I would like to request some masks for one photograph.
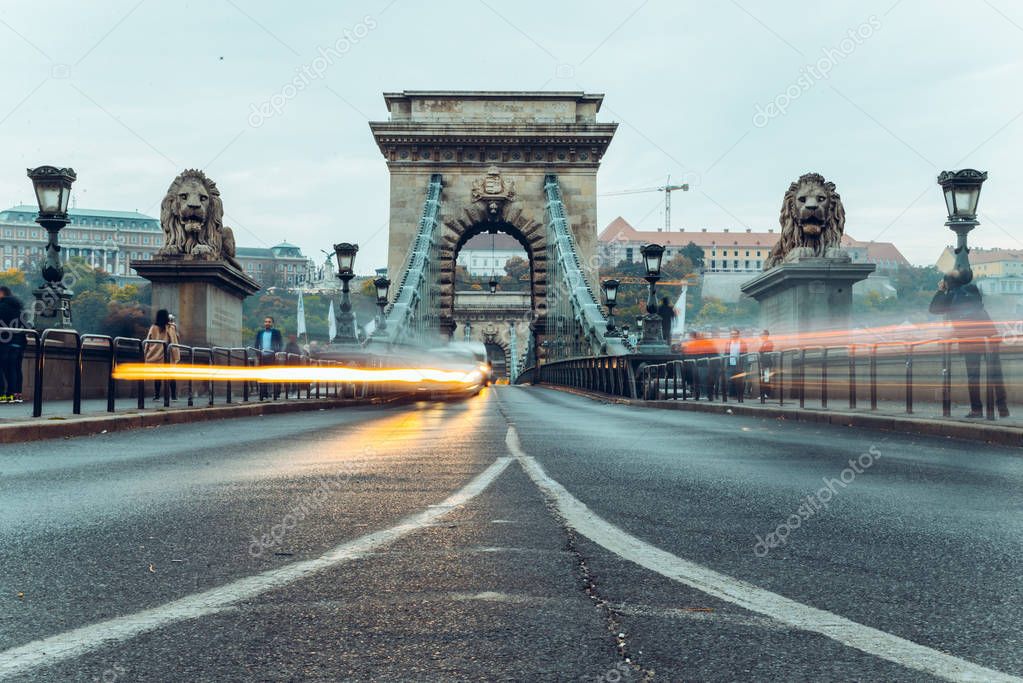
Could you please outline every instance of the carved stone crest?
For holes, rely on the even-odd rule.
[[[514,181],[503,179],[497,166],[490,166],[487,170],[486,175],[473,181],[471,193],[472,202],[483,202],[488,220],[493,222],[503,220],[505,204],[514,200],[515,194]]]

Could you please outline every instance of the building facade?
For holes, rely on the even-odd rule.
[[[83,258],[90,266],[109,272],[119,284],[145,282],[130,267],[131,260],[151,260],[165,242],[159,219],[136,212],[71,208],[68,212],[70,223],[59,232],[62,259]],[[4,270],[17,269],[26,272],[38,270],[40,260],[45,257],[47,232],[34,221],[39,211],[36,206],[18,205],[0,212],[0,265]],[[300,286],[309,276],[312,266],[311,260],[302,255],[300,248],[286,242],[267,249],[237,247],[237,256],[246,273],[261,283],[290,287]]]
[[[660,229],[653,231],[637,230],[622,217],[618,217],[605,227],[598,237],[598,252],[602,266],[613,267],[623,261],[638,263],[642,261],[641,248],[644,244],[657,243],[665,247],[664,261],[672,259],[691,243],[703,249],[703,294],[727,301],[737,301],[741,294],[740,285],[761,272],[769,253],[781,235],[774,228],[760,233],[748,228],[736,231],[725,229],[716,231],[707,229],[667,231]],[[869,262],[877,264],[877,273],[857,285],[854,291],[858,294],[876,290],[887,296],[893,295],[895,291],[885,274],[910,265],[894,244],[888,242],[860,241],[843,234],[842,245],[854,262]]]
[[[70,208],[69,214],[70,223],[60,231],[61,254],[64,259],[80,257],[95,268],[101,268],[115,277],[119,283],[142,280],[128,267],[131,260],[149,260],[163,245],[163,233],[158,219],[136,212],[97,210]],[[38,211],[36,206],[21,205],[0,211],[0,264],[6,269],[32,270],[44,256],[47,237],[46,233],[35,221]]]
[[[316,269],[312,260],[303,255],[300,248],[286,241],[269,248],[238,247],[236,256],[247,275],[266,287],[274,286],[288,288],[301,287],[315,276]]]
[[[505,266],[509,260],[515,257],[526,259],[527,255],[521,244],[515,239],[504,233],[495,234],[481,234],[467,240],[461,249],[456,260],[457,265],[464,267],[470,276],[489,276],[493,275],[500,277],[505,275]]]

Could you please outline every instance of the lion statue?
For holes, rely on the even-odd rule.
[[[236,247],[233,231],[223,225],[224,210],[219,190],[213,180],[206,177],[202,170],[188,169],[177,176],[171,184],[161,204],[161,226],[165,235],[165,244],[157,254],[164,256],[186,255],[199,260],[222,260],[239,270],[243,268],[236,258]]]
[[[765,271],[785,262],[796,261],[803,257],[849,258],[847,253],[841,248],[841,240],[844,232],[845,212],[840,196],[836,191],[834,183],[826,181],[824,177],[816,173],[807,173],[792,183],[784,196],[780,217],[781,237],[769,254],[764,266]]]

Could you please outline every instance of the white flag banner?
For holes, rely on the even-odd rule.
[[[376,320],[372,319],[367,323],[363,329],[366,336],[368,337],[372,336],[376,328]]]
[[[304,304],[303,294],[300,290],[299,293],[297,307],[297,311],[296,334],[300,336],[301,335],[306,334],[306,326]]]
[[[329,306],[328,317],[328,336],[330,341],[333,341],[337,335],[337,322],[333,302],[331,299]]]
[[[686,313],[686,307],[687,285],[683,283],[680,295],[676,303],[674,308],[676,315],[673,322],[672,331],[673,335],[680,335],[684,332]]]

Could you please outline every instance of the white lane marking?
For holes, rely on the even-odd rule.
[[[565,522],[579,533],[621,557],[638,565],[712,596],[799,629],[823,635],[845,645],[909,668],[925,672],[950,681],[975,681],[987,683],[1023,683],[1023,679],[979,665],[787,598],[681,558],[640,540],[599,517],[548,475],[537,461],[523,451],[514,427],[509,427],[506,438],[508,449],[547,498],[554,503]]]
[[[510,464],[511,458],[502,456],[471,481],[440,504],[406,518],[392,527],[368,534],[339,545],[318,558],[296,562],[133,614],[115,618],[31,642],[0,653],[0,678],[17,674],[33,668],[80,656],[100,647],[129,639],[145,632],[175,623],[220,612],[239,602],[307,577],[317,572],[366,556],[378,548],[429,525],[455,508],[463,505],[484,491]]]

